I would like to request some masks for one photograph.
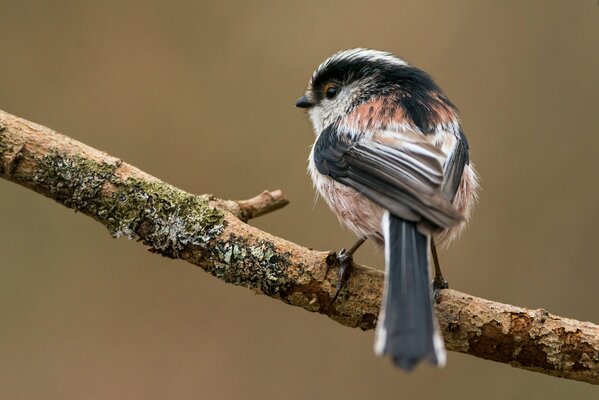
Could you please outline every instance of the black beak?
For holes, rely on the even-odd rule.
[[[314,106],[314,103],[312,102],[304,95],[297,100],[295,105],[299,108],[310,108]]]

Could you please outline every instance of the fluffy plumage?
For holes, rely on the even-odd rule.
[[[428,268],[428,243],[431,238],[437,242],[449,241],[459,234],[467,222],[476,199],[477,179],[469,158],[469,147],[459,121],[456,108],[427,74],[389,53],[363,49],[353,49],[337,53],[321,64],[313,74],[304,97],[297,104],[308,109],[317,137],[309,159],[309,172],[317,190],[344,225],[360,237],[366,237],[380,244],[385,243],[387,271],[385,298],[379,318],[377,332],[377,352],[390,355],[397,365],[410,370],[423,358],[441,365],[445,357],[432,310]]]

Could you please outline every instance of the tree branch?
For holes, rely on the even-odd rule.
[[[260,194],[249,199],[237,201],[221,201],[222,206],[226,208],[234,214],[238,218],[244,222],[277,210],[286,206],[289,202],[283,194],[281,190],[269,191],[265,190]]]
[[[336,267],[334,253],[311,250],[264,232],[243,222],[284,206],[288,202],[280,191],[265,192],[251,199],[242,201],[220,200],[210,195],[194,196],[163,182],[116,158],[41,126],[0,111],[0,176],[34,190],[89,216],[106,226],[114,237],[122,236],[141,241],[159,254],[192,262],[223,281],[249,288],[292,305],[323,314],[344,325],[365,330],[375,328],[383,286],[383,273],[357,264],[347,285],[336,302],[331,302],[335,284],[324,277],[328,266]],[[543,310],[531,310],[489,301],[452,290],[443,290],[436,307],[447,349],[555,376],[599,384],[599,326],[553,315]]]

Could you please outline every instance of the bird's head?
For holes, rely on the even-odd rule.
[[[297,100],[296,106],[308,110],[311,119],[317,133],[348,113],[353,108],[369,100],[374,96],[389,94],[393,86],[393,80],[389,73],[394,70],[407,67],[407,63],[391,53],[375,50],[357,48],[338,52],[327,59],[316,69],[311,78],[305,94]]]
[[[337,52],[322,63],[313,73],[305,94],[296,101],[296,107],[307,109],[317,135],[325,128],[346,116],[356,107],[374,99],[389,105],[399,106],[410,119],[409,122],[424,133],[434,129],[438,121],[430,111],[444,107],[454,108],[428,74],[421,70],[410,65],[398,57],[388,52],[359,48]],[[379,119],[385,116],[377,115]]]

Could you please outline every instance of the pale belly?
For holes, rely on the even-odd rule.
[[[317,170],[313,162],[312,157],[310,157],[308,169],[315,188],[320,196],[324,199],[330,208],[337,216],[339,221],[358,237],[365,237],[379,244],[383,244],[383,236],[381,223],[384,212],[384,209],[371,201],[355,190],[338,182],[327,176],[320,174]]]
[[[337,182],[328,177],[320,175],[314,182],[316,188],[321,197],[325,200],[331,209],[337,216],[342,224],[359,237],[365,237],[379,244],[383,244],[383,237],[381,223],[384,211],[382,208],[365,197],[355,190]]]

